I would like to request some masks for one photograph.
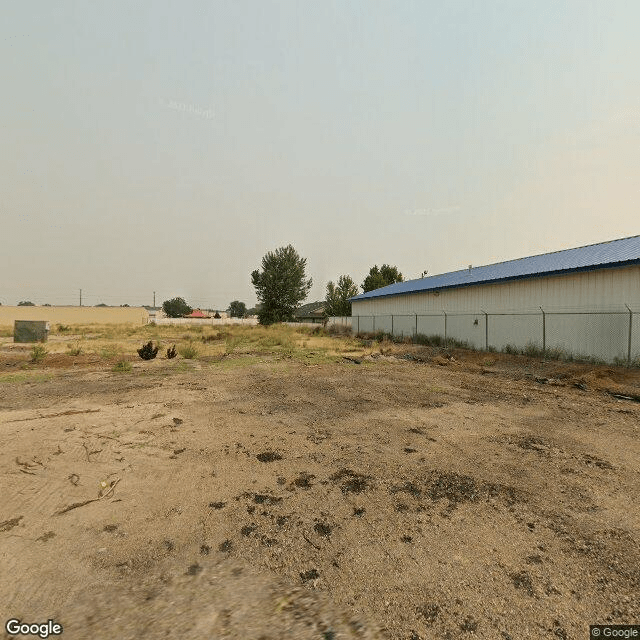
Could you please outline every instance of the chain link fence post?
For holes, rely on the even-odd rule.
[[[488,351],[488,345],[489,347],[488,338],[488,313],[481,310],[481,311],[485,316],[485,350]]]
[[[629,320],[628,335],[627,358],[627,366],[631,367],[632,338],[633,313],[630,307],[625,303],[625,306],[629,312]]]
[[[542,327],[542,347],[543,357],[544,357],[546,350],[546,314],[542,307],[541,306],[539,307],[542,313],[543,322]]]

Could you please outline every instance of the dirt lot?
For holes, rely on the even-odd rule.
[[[113,372],[111,362],[92,354],[50,354],[39,364],[27,365],[28,354],[6,340],[0,352],[0,474],[0,613],[29,622],[56,621],[64,626],[64,639],[246,638],[277,639],[401,638],[586,639],[589,623],[637,623],[640,619],[640,403],[640,373],[621,369],[551,363],[484,353],[442,353],[410,346],[363,346],[330,337],[331,347],[294,335],[295,348],[233,349],[196,360],[133,360],[133,371]]]

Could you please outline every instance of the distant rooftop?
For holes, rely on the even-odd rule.
[[[448,289],[466,286],[507,281],[511,280],[591,270],[633,264],[640,264],[640,235],[631,237],[565,250],[516,259],[484,266],[480,266],[390,285],[356,296],[350,300],[354,301],[390,296]]]

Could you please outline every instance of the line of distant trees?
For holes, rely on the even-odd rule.
[[[251,272],[251,281],[255,289],[259,304],[254,308],[248,309],[244,302],[235,300],[230,303],[227,311],[232,318],[244,318],[257,314],[259,323],[264,325],[295,320],[295,312],[306,298],[313,284],[312,279],[306,276],[307,260],[299,255],[291,244],[268,252],[262,259],[261,268]],[[324,312],[325,317],[336,316],[351,316],[352,310],[350,299],[358,295],[358,287],[349,275],[343,274],[338,277],[336,282],[331,281],[327,284]],[[361,286],[364,293],[405,280],[396,266],[384,264],[380,267],[374,265],[369,271]],[[179,318],[192,314],[193,308],[181,297],[175,297],[162,302],[162,309],[168,318]],[[17,306],[36,306],[32,301],[20,301]],[[98,303],[95,307],[108,307],[106,303]],[[221,318],[217,311],[214,317]],[[130,307],[127,303],[120,307]]]
[[[257,313],[259,322],[263,324],[294,320],[295,311],[306,298],[312,286],[312,278],[306,279],[306,259],[301,257],[293,246],[289,245],[267,253],[262,260],[262,270],[253,270],[251,277],[260,305]],[[327,284],[324,316],[351,316],[352,310],[350,299],[358,295],[358,287],[349,275],[340,275],[335,284],[332,280]],[[381,268],[376,265],[371,268],[362,285],[363,293],[405,280],[396,266],[383,264]]]

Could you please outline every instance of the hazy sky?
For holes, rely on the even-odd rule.
[[[256,303],[250,275],[267,251],[291,243],[306,258],[314,286],[308,300],[323,299],[327,281],[349,273],[360,285],[372,264],[394,263],[408,279],[437,273],[640,233],[640,2],[608,0],[349,1],[290,1],[70,2],[4,2],[0,32],[0,303],[11,304],[26,298],[38,303],[75,304],[81,287],[87,304],[150,304],[179,294],[196,306],[223,308],[233,299]]]

